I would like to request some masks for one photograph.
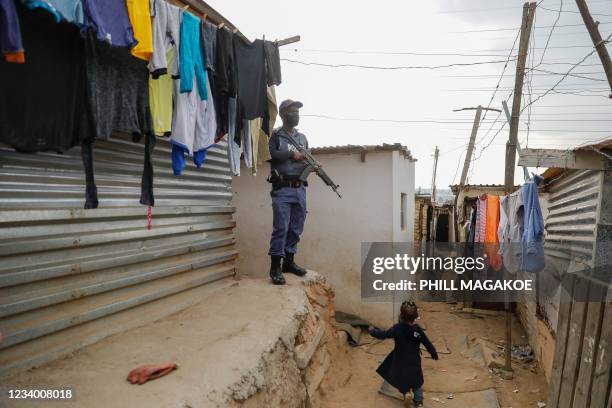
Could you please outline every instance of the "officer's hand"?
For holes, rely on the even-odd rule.
[[[292,160],[300,161],[305,159],[304,155],[303,155],[299,152],[295,151],[297,152],[293,152],[292,158],[294,159]]]

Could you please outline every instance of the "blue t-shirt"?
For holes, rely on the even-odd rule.
[[[107,42],[114,46],[133,47],[137,42],[134,36],[133,28],[129,18],[126,4],[124,0],[82,0],[83,5],[85,28],[93,30],[96,34],[97,39]]]
[[[43,8],[54,15],[58,24],[61,20],[65,20],[80,25],[84,24],[84,18],[82,0],[22,0],[22,2],[28,9],[39,8]]]

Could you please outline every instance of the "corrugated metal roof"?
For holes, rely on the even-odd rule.
[[[311,150],[313,154],[323,154],[346,153],[356,153],[382,151],[399,151],[406,158],[412,161],[418,160],[413,157],[407,147],[400,144],[401,143],[385,144],[380,145],[351,145],[329,146],[313,147]]]
[[[606,149],[612,149],[612,137],[605,140],[592,144],[581,146],[576,147],[573,151],[589,150],[593,150],[593,149],[597,150]]]
[[[572,151],[576,152],[579,151],[593,151],[608,150],[612,149],[612,138],[609,138],[602,141],[596,143],[575,147]],[[545,181],[549,183],[554,179],[559,177],[568,170],[561,168],[549,168],[541,174]]]

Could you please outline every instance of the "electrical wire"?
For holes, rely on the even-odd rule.
[[[472,30],[460,31],[448,32],[448,34],[458,34],[477,33],[488,32],[509,31],[513,31],[517,30],[517,26],[512,28],[494,28],[488,29]],[[557,25],[557,28],[566,27],[584,27],[583,22],[578,24],[573,24]],[[600,22],[599,25],[607,25],[612,24],[612,22]],[[541,29],[551,28],[553,26],[542,26],[538,28]]]
[[[608,17],[612,17],[612,14],[592,13],[590,14],[593,16],[599,16]],[[538,7],[543,10],[554,12],[557,12],[557,10],[550,9],[539,5]],[[580,14],[580,12],[578,11],[569,10],[565,10],[562,12],[576,14]]]
[[[546,51],[549,45],[550,40],[553,32],[554,31],[556,26],[560,19],[562,11],[563,11],[563,0],[560,0],[560,5],[557,17],[548,35],[543,52],[542,52],[539,64],[542,64]],[[535,27],[535,22],[534,25]]]
[[[479,12],[488,11],[493,11],[506,10],[511,9],[515,10],[518,8],[511,6],[507,7],[489,8],[468,9],[452,10],[446,10],[438,12],[438,14],[442,14],[463,13]],[[607,3],[609,0],[598,0],[594,1],[589,1],[589,4],[602,3]],[[540,1],[537,6],[543,2],[544,1]]]
[[[593,50],[584,57],[580,61],[576,63],[559,79],[555,85],[532,101],[528,106],[532,105],[556,89],[557,86],[571,74],[571,72],[589,57],[597,51],[595,47],[593,47]],[[606,44],[612,37],[612,33],[604,41]],[[521,110],[521,114],[525,110],[526,106]]]
[[[360,118],[342,117],[318,114],[302,114],[299,116],[338,121],[370,122],[396,123],[401,124],[419,123],[418,124],[428,123],[435,124],[472,124],[473,121],[464,120],[462,121],[451,119],[397,119],[375,118]],[[553,123],[562,122],[612,122],[612,119],[543,119],[539,122],[555,122]],[[481,123],[496,123],[495,121],[485,122],[481,121]]]
[[[504,57],[506,54],[491,54],[469,53],[434,53],[410,51],[382,51],[360,50],[325,49],[310,49],[295,48],[291,49],[281,49],[281,51],[292,52],[306,52],[323,53],[338,54],[361,55],[400,55],[423,56],[450,56],[473,57]]]
[[[332,68],[356,68],[376,70],[398,70],[421,69],[431,69],[429,70],[454,67],[459,66],[470,66],[500,63],[505,63],[505,60],[491,61],[484,61],[468,63],[455,63],[431,66],[393,66],[389,67],[349,64],[329,64],[314,62],[301,61],[283,58],[280,59],[283,61],[308,66],[316,66]]]
[[[607,82],[607,80],[606,79],[602,79],[583,76],[582,74],[586,74],[584,73],[579,73],[577,74],[569,74],[568,76],[584,79],[595,81]],[[550,75],[565,75],[565,73],[561,73],[547,70],[540,69],[535,67],[534,68],[530,68],[530,71],[534,71],[539,72],[546,73]],[[595,72],[592,74],[599,74],[599,72]]]

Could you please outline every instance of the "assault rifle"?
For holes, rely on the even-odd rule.
[[[314,171],[323,181],[326,185],[330,186],[333,191],[337,194],[339,198],[343,198],[338,191],[339,185],[336,185],[328,175],[323,169],[321,164],[302,146],[287,132],[286,135],[289,140],[304,157],[308,165],[305,169],[300,176],[300,180],[306,181],[309,174]]]

